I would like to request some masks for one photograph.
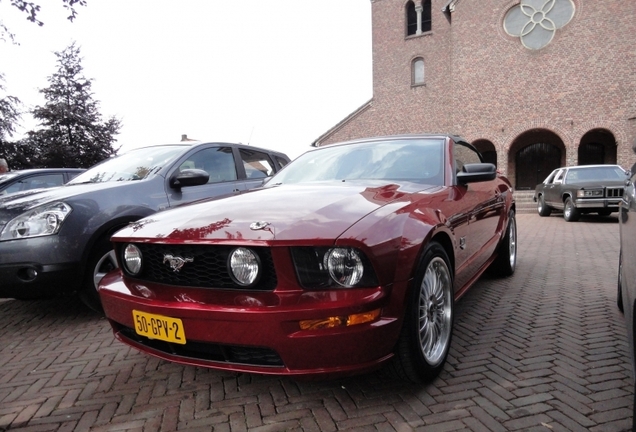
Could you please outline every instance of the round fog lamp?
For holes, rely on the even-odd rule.
[[[124,266],[128,272],[132,275],[136,275],[140,272],[142,264],[142,256],[141,252],[138,247],[132,244],[128,244],[124,250],[123,257]]]
[[[327,268],[332,279],[341,286],[348,287],[352,287],[359,283],[363,276],[364,268],[360,255],[355,249],[349,248],[333,248],[328,251],[324,259],[324,263]]]
[[[242,286],[250,286],[257,282],[260,275],[260,261],[258,256],[254,252],[246,248],[240,247],[233,250],[229,256],[228,261],[228,265],[233,281]]]

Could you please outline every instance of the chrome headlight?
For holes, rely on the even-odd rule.
[[[238,284],[245,287],[254,285],[259,279],[261,272],[261,264],[260,259],[256,253],[249,249],[240,247],[233,250],[228,257],[228,266],[229,272],[233,280]]]
[[[582,189],[577,191],[577,198],[594,197],[603,197],[603,190],[601,189]]]
[[[364,268],[362,260],[359,254],[355,249],[349,248],[332,248],[324,255],[324,266],[328,271],[331,278],[338,284],[344,287],[352,287],[359,283],[364,273]]]
[[[373,287],[378,285],[378,281],[370,261],[361,250],[350,247],[292,247],[291,251],[297,275],[300,283],[304,288],[315,289],[366,287]]]
[[[132,244],[128,244],[125,248],[123,254],[123,264],[128,272],[133,276],[138,275],[141,270],[142,264],[142,254],[139,248]]]
[[[62,202],[47,204],[26,212],[10,221],[7,224],[0,235],[0,241],[51,235],[58,234],[63,222],[72,210],[71,206]]]

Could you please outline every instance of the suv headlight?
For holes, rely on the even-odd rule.
[[[71,213],[72,209],[68,204],[62,202],[58,202],[41,206],[24,213],[8,222],[0,235],[0,241],[51,235],[58,233],[64,220]]]

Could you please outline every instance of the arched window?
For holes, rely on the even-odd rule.
[[[432,23],[431,0],[409,0],[406,4],[406,26],[407,36],[419,35],[425,32],[430,32],[432,29]]]
[[[431,4],[431,0],[423,0],[422,3],[421,27],[421,32],[428,32],[432,30],[432,21]]]
[[[414,35],[417,33],[417,23],[418,25],[417,15],[414,2],[409,0],[406,5],[406,10],[407,32],[407,36]]]
[[[423,58],[419,57],[412,61],[412,86],[425,85],[425,71],[424,62]]]

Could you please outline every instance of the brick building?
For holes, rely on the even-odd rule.
[[[554,168],[565,165],[600,163],[617,163],[629,169],[636,160],[632,147],[636,140],[636,0],[372,0],[373,98],[317,139],[314,145],[319,146],[366,136],[426,132],[447,132],[461,135],[472,143],[512,181],[517,190],[532,189]]]

